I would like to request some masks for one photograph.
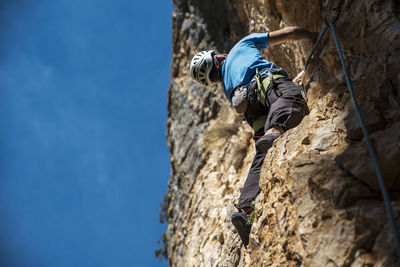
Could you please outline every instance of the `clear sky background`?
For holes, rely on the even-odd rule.
[[[54,267],[89,266],[167,266],[167,261],[161,262],[153,256],[158,247],[157,241],[166,229],[158,220],[162,198],[167,191],[170,165],[165,133],[167,114],[167,95],[171,57],[171,33],[172,1],[92,0],[1,0],[0,5],[0,243],[0,266]]]

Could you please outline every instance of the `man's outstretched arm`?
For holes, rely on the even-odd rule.
[[[288,27],[283,29],[275,31],[270,32],[268,42],[270,47],[281,44],[285,42],[290,41],[307,40],[314,41],[318,35],[319,34],[315,32],[311,32],[305,29],[298,27]]]

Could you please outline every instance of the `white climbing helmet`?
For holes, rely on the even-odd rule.
[[[202,84],[206,86],[207,86],[213,83],[210,79],[210,73],[212,69],[213,65],[213,53],[215,53],[215,50],[205,50],[207,51],[202,51],[197,53],[192,59],[190,65],[190,70],[192,78]]]

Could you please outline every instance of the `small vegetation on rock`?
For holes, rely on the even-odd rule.
[[[159,240],[156,242],[159,244],[160,248],[155,250],[155,257],[161,260],[166,259],[168,259],[167,242],[168,244],[168,231],[164,233],[163,233]],[[166,195],[164,195],[162,203],[160,203],[160,207],[161,209],[160,213],[159,218],[160,223],[163,224],[168,222],[168,215],[169,197],[167,193]]]

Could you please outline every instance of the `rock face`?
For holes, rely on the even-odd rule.
[[[230,216],[235,210],[233,203],[237,203],[239,195],[255,152],[251,129],[230,106],[220,86],[205,88],[191,80],[188,67],[191,57],[200,50],[211,49],[228,52],[236,42],[249,33],[271,31],[295,25],[315,31],[320,31],[323,15],[333,18],[339,0],[310,0],[296,1],[274,0],[174,0],[173,27],[173,54],[169,92],[167,133],[171,159],[171,175],[169,184],[168,233],[169,266],[396,266],[400,265],[376,177],[351,100],[331,33],[327,32],[305,74],[304,86],[308,91],[308,105],[310,112],[299,126],[286,132],[269,151],[263,165],[260,181],[262,192],[256,199],[256,218],[252,228],[248,250],[242,246],[239,237],[230,222]],[[346,0],[335,26],[355,91],[381,166],[396,219],[400,223],[400,3],[393,0]],[[293,78],[304,68],[304,63],[311,50],[306,42],[289,43],[265,50],[265,57],[286,69]]]

